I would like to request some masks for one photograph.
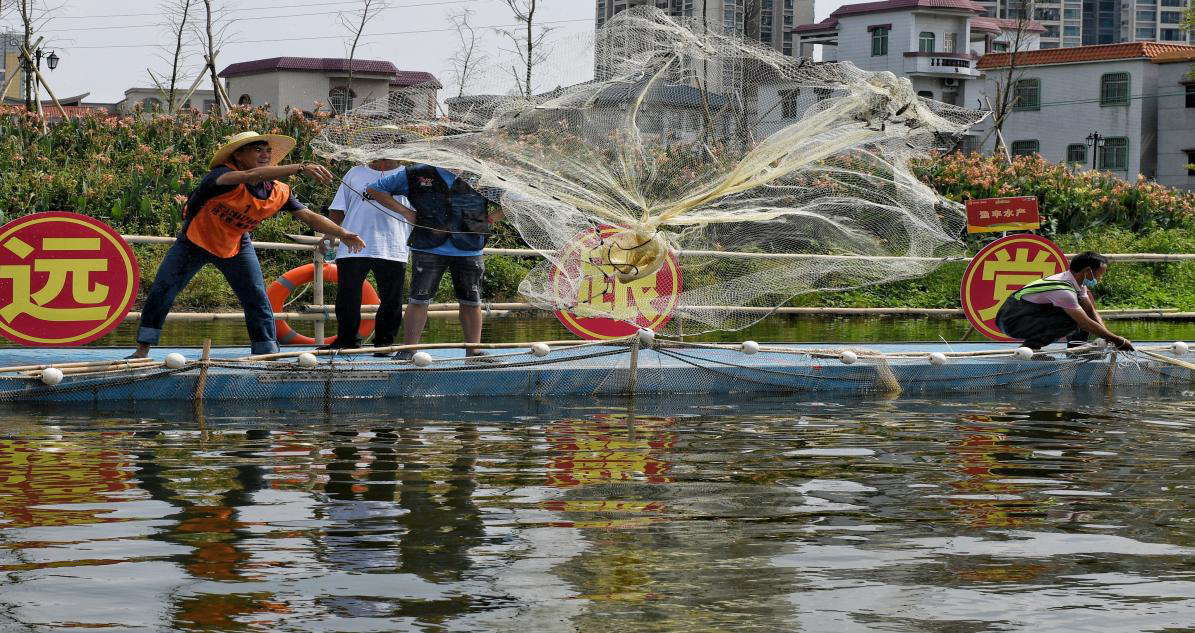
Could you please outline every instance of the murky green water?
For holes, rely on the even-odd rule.
[[[495,401],[338,404],[335,410],[311,413],[265,403],[207,410],[201,423],[189,409],[68,410],[4,409],[0,425],[0,631],[944,631],[1186,631],[1195,624],[1195,395],[1188,391],[1060,394],[986,394],[979,399],[817,401],[804,397],[646,401]]]

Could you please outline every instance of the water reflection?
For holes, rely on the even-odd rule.
[[[1103,631],[1181,630],[1195,620],[1191,497],[1195,410],[1184,392],[1063,393],[988,400],[820,400],[790,398],[527,402],[522,400],[337,404],[322,416],[297,413],[283,403],[209,404],[201,429],[188,410],[146,407],[104,410],[8,409],[0,450],[0,630],[288,631],[937,630],[1080,631],[1095,621]]]

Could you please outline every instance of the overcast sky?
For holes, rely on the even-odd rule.
[[[47,0],[47,4],[59,6],[42,32],[48,40],[43,49],[54,49],[62,59],[56,72],[45,74],[59,97],[89,92],[88,102],[118,102],[127,88],[152,86],[145,69],[168,70],[160,45],[171,40],[163,24],[157,0]],[[257,2],[222,0],[233,22],[228,31],[228,42],[220,53],[219,69],[235,62],[279,56],[344,57],[347,53],[347,33],[338,20],[338,12],[351,12],[361,5],[361,0],[261,0]],[[468,8],[474,11],[473,22],[477,27],[513,25],[509,10],[501,0],[390,0],[391,7],[368,25],[356,57],[389,60],[401,69],[430,71],[448,84],[450,58],[458,46],[455,32],[447,18],[448,12]],[[537,21],[554,29],[551,37],[562,58],[571,57],[573,50],[593,34],[594,0],[541,0]],[[490,66],[473,91],[501,91],[498,86],[512,84],[501,71],[506,55],[499,50],[500,38],[492,29],[479,28],[483,48],[490,54]],[[845,1],[841,0],[817,0],[816,13],[819,20]],[[201,59],[196,56],[188,70],[188,85],[194,77]],[[11,16],[0,24],[0,30],[17,26]],[[543,83],[563,83],[555,81],[547,77]],[[576,73],[577,68],[560,71]]]

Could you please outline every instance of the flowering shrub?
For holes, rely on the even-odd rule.
[[[1016,156],[1010,165],[998,157],[976,154],[948,154],[918,161],[914,169],[919,177],[947,198],[961,202],[967,199],[1012,196],[1037,196],[1042,213],[1044,232],[1048,234],[1084,233],[1098,228],[1113,227],[1135,231],[1190,226],[1195,222],[1195,193],[1170,188],[1138,178],[1137,182],[1127,182],[1106,171],[1079,171],[1067,165],[1049,162],[1038,155]]]
[[[20,107],[0,107],[0,221],[35,212],[53,210],[73,211],[100,218],[127,234],[172,235],[180,228],[182,203],[208,169],[207,164],[215,150],[228,135],[245,130],[286,134],[296,138],[299,144],[286,162],[313,161],[309,141],[319,130],[320,121],[298,115],[276,120],[262,109],[236,108],[224,117],[208,117],[193,110],[175,115],[143,114],[120,117],[94,113],[51,124],[44,135],[39,117]],[[316,210],[331,200],[335,188],[297,177],[292,183],[297,197]],[[300,229],[294,220],[285,214],[261,229],[268,234]]]

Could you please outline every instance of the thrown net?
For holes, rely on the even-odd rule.
[[[620,13],[574,54],[557,50],[551,70],[537,69],[542,76],[590,75],[549,90],[522,89],[511,95],[474,95],[448,99],[444,115],[423,119],[387,101],[361,106],[329,124],[315,146],[325,157],[362,162],[381,157],[434,164],[458,172],[501,207],[524,241],[546,258],[519,286],[528,301],[546,309],[628,320],[628,305],[639,300],[673,312],[664,334],[740,329],[799,294],[867,285],[922,275],[937,267],[940,257],[961,254],[962,209],[915,179],[908,159],[947,144],[981,118],[980,113],[918,97],[908,80],[886,72],[866,72],[848,63],[821,63],[790,57],[740,38],[674,20],[656,9],[637,9]],[[673,303],[655,277],[668,262],[679,269],[683,289]]]

